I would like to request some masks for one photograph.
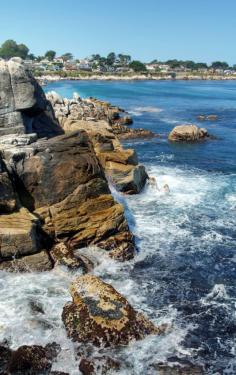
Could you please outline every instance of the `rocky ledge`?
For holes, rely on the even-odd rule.
[[[80,266],[84,269],[91,269],[91,261],[73,254],[73,250],[92,245],[105,249],[111,257],[120,260],[127,260],[133,257],[135,251],[134,240],[124,216],[124,208],[113,200],[108,183],[114,184],[117,189],[123,192],[133,194],[141,191],[147,178],[145,168],[138,164],[137,157],[133,150],[123,148],[107,120],[99,121],[73,119],[69,116],[55,116],[54,110],[56,101],[51,104],[40,87],[19,58],[5,62],[0,60],[0,237],[0,268],[12,271],[36,271],[49,270],[56,264],[62,264],[72,267]],[[110,109],[104,103],[103,107],[106,119],[108,111],[113,119],[119,109]],[[91,103],[97,102],[91,99]]]
[[[120,118],[120,108],[111,106],[109,103],[100,101],[93,99],[81,99],[78,95],[74,94],[74,98],[70,100],[61,98],[58,94],[51,92],[47,94],[48,101],[50,100],[56,116],[61,126],[66,133],[73,131],[84,130],[86,131],[93,145],[96,155],[105,171],[108,181],[115,186],[118,191],[129,194],[135,194],[140,192],[143,188],[148,177],[144,167],[138,163],[137,154],[131,149],[124,149],[121,144],[117,135],[122,133],[131,134],[131,131],[125,131],[124,129],[129,128],[125,125],[121,125],[120,122],[128,122],[131,120],[127,116],[125,121]],[[133,134],[138,134],[135,138],[150,132],[143,130],[139,130],[133,129]],[[119,132],[117,129],[121,129]]]

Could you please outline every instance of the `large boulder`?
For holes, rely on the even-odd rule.
[[[102,346],[113,347],[121,345],[126,345],[132,340],[136,340],[141,339],[150,334],[160,334],[164,329],[158,328],[143,315],[135,311],[125,298],[120,294],[110,285],[104,282],[100,279],[92,275],[79,276],[71,285],[70,290],[72,296],[73,302],[65,305],[63,311],[62,318],[66,328],[68,336],[78,342],[91,343],[97,346]]]
[[[209,135],[206,129],[197,127],[196,125],[179,125],[181,126],[176,126],[170,133],[168,137],[169,141],[176,142],[193,142],[200,141],[205,139],[210,136]]]
[[[24,64],[23,60],[19,58],[13,58],[8,61],[0,60],[0,136],[11,134],[37,133],[41,137],[51,137],[63,133],[63,132],[54,115],[51,104],[46,98],[42,89]]]
[[[109,251],[110,255],[117,259],[123,260],[132,258],[134,254],[134,248],[133,237],[125,220],[123,207],[115,202],[111,194],[102,168],[97,158],[92,145],[86,133],[82,131],[59,136],[46,140],[40,140],[25,147],[4,147],[2,151],[3,156],[11,167],[20,202],[25,207],[40,219],[43,232],[53,240],[65,242],[70,250],[90,245],[96,245]],[[28,232],[31,227],[27,227]]]
[[[70,130],[84,130],[88,133],[93,145],[96,154],[103,167],[105,172],[108,177],[110,182],[116,187],[118,191],[129,194],[136,194],[140,192],[145,185],[148,176],[145,170],[144,166],[138,164],[138,159],[134,150],[130,149],[124,149],[115,134],[114,135],[113,127],[105,121],[94,121],[72,120],[66,117],[62,117],[61,122],[63,128],[66,132]]]

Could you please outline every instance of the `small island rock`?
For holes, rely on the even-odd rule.
[[[184,125],[176,126],[170,133],[168,137],[169,141],[176,142],[193,142],[200,141],[205,139],[210,136],[209,135],[206,129],[197,127],[196,125],[190,125]]]

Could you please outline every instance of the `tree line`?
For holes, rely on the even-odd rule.
[[[132,69],[137,72],[143,72],[147,71],[146,65],[142,62],[137,60],[132,60],[131,55],[122,54],[118,54],[111,52],[105,57],[98,54],[93,54],[90,59],[93,68],[100,67],[124,66]],[[13,40],[7,40],[1,45],[0,50],[0,58],[8,59],[12,57],[20,57],[23,59],[28,59],[40,61],[45,58],[49,60],[49,61],[53,61],[56,56],[56,51],[52,50],[48,50],[43,56],[36,56],[30,52],[28,47],[24,44],[18,44]],[[159,65],[163,64],[168,65],[171,69],[175,69],[183,67],[190,70],[211,69],[215,70],[219,69],[226,70],[232,68],[236,71],[236,64],[230,67],[228,63],[223,61],[216,61],[209,65],[203,62],[195,62],[191,60],[181,60],[173,59],[162,62],[154,59],[150,64],[155,64]],[[69,61],[73,59],[73,53],[67,52],[61,56],[64,61]],[[158,66],[157,69],[158,72]]]

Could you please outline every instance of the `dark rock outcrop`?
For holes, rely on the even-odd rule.
[[[60,351],[60,347],[57,343],[53,343],[47,345],[44,347],[37,345],[28,346],[26,345],[20,347],[16,350],[11,350],[6,346],[0,346],[0,368],[1,374],[8,375],[47,375],[51,374],[52,362],[57,356]]]
[[[111,285],[107,284],[97,277],[90,275],[86,275],[77,278],[71,285],[70,291],[74,302],[66,304],[63,310],[62,318],[66,328],[69,337],[78,342],[91,343],[97,346],[102,346],[113,347],[121,345],[126,345],[132,340],[136,340],[144,338],[147,334],[158,334],[163,333],[164,329],[163,327],[158,328],[143,315],[135,311],[125,298],[116,291]]]
[[[119,370],[120,366],[120,363],[107,356],[101,356],[103,357],[82,358],[80,362],[79,367],[80,372],[84,375],[94,375],[98,374],[105,375],[111,371],[112,370]]]

